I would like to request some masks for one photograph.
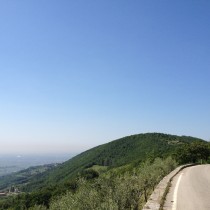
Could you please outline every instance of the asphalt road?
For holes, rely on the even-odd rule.
[[[195,166],[187,168],[183,170],[173,179],[171,188],[166,198],[166,201],[164,206],[164,210],[210,210],[210,165],[198,165],[200,166]]]

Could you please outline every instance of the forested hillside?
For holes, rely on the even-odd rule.
[[[36,205],[42,205],[42,207],[34,207],[34,209],[43,209],[48,208],[55,209],[59,209],[57,204],[61,205],[63,209],[73,208],[78,209],[82,209],[80,199],[84,201],[83,205],[91,205],[91,198],[95,201],[94,208],[89,207],[85,209],[107,209],[107,203],[103,203],[101,199],[106,196],[111,203],[109,209],[116,209],[122,205],[124,205],[123,209],[138,209],[147,199],[152,190],[159,180],[168,173],[178,164],[192,162],[207,162],[210,154],[209,143],[199,139],[191,137],[170,135],[158,133],[143,134],[128,136],[91,149],[82,153],[58,166],[39,174],[30,177],[29,181],[23,184],[19,183],[13,183],[18,186],[22,193],[18,195],[17,199],[14,197],[6,199],[0,203],[0,209],[27,209]],[[119,198],[119,194],[123,189],[125,197]],[[134,200],[129,204],[128,196],[133,196]],[[67,207],[63,207],[64,203],[68,203]],[[85,194],[89,199],[85,199]],[[76,199],[79,202],[75,203]]]
[[[47,185],[55,183],[60,183],[68,180],[74,177],[85,168],[88,168],[94,165],[99,165],[103,166],[116,167],[131,163],[132,162],[141,162],[149,158],[162,157],[166,157],[172,154],[175,150],[183,144],[188,143],[195,141],[201,141],[203,140],[191,137],[170,135],[157,133],[149,133],[145,134],[141,134],[129,136],[113,141],[103,145],[98,146],[82,153],[71,159],[48,173],[44,174],[39,180],[39,184],[36,177],[24,190],[29,190],[40,187],[39,185]]]

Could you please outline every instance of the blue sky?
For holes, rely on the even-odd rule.
[[[35,0],[8,1],[4,0],[0,2],[0,117],[0,129],[1,153],[76,153],[123,136],[145,132],[161,132],[180,135],[190,135],[210,140],[209,126],[210,122],[210,6],[209,0],[173,1],[164,0],[158,1],[116,0],[112,1],[80,0],[75,1]]]

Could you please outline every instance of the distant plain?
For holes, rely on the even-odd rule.
[[[31,166],[44,165],[44,164],[57,163],[61,163],[69,159],[75,155],[73,154],[58,154],[54,155],[50,154],[51,155],[0,155],[0,176],[19,171],[23,169],[25,169]]]

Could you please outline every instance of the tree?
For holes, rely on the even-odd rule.
[[[210,155],[210,148],[208,144],[203,142],[194,142],[190,144],[187,144],[183,146],[179,149],[178,150],[175,156],[176,156],[177,161],[181,164],[189,163],[193,163],[207,161]]]

